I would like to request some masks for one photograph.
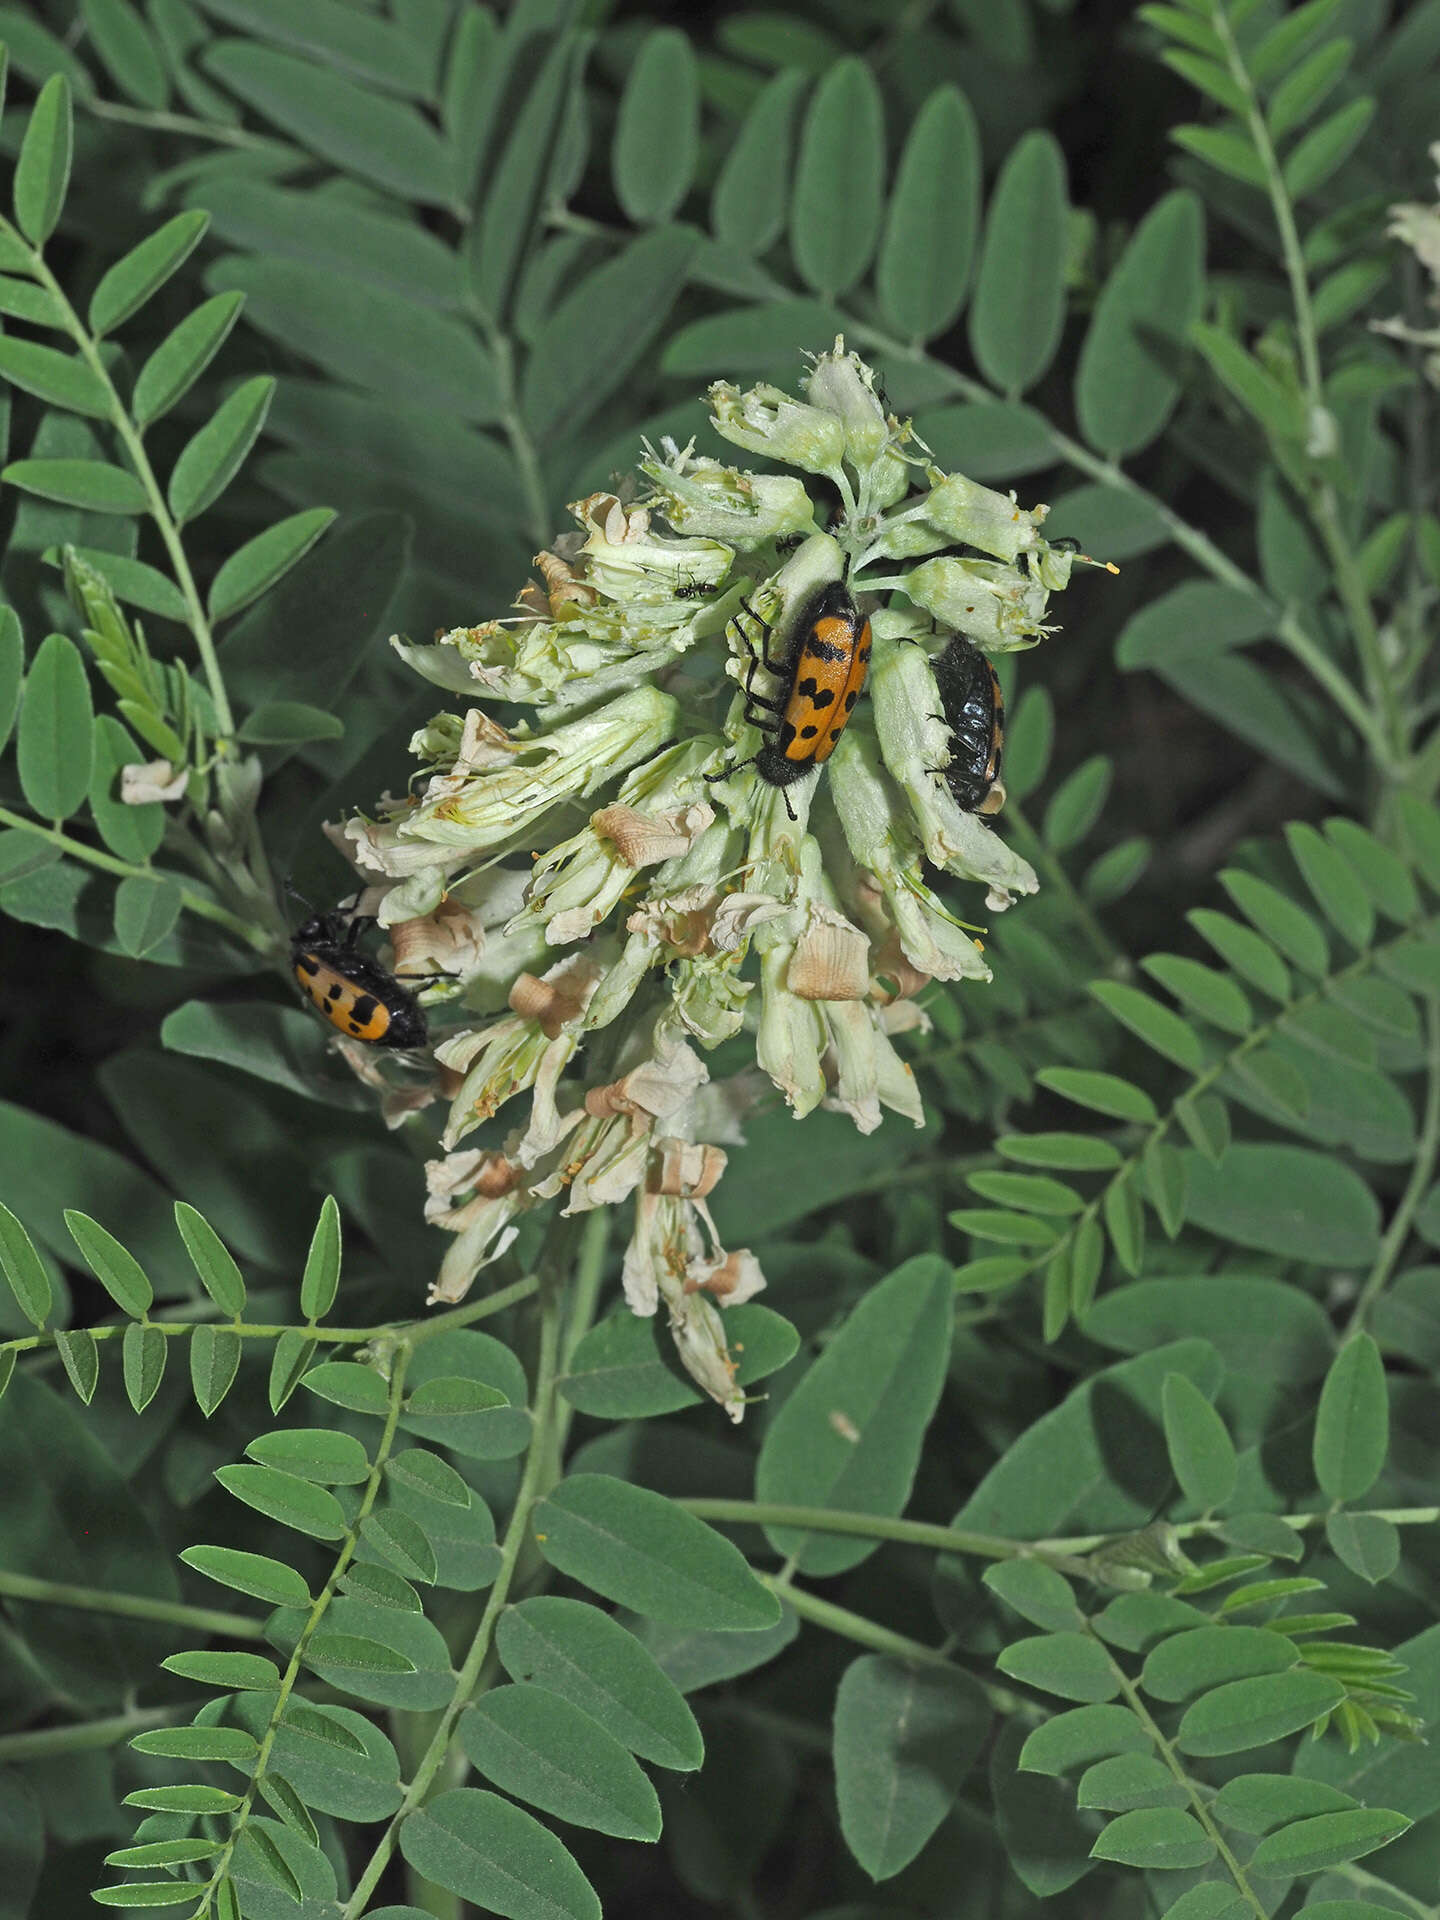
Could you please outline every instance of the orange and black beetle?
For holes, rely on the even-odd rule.
[[[391,972],[358,951],[355,943],[364,920],[353,915],[336,912],[314,915],[301,926],[292,939],[291,964],[299,989],[339,1032],[372,1045],[400,1049],[421,1047],[427,1039],[426,1017],[411,993]]]
[[[1004,699],[993,663],[965,639],[957,634],[932,665],[949,734],[950,758],[942,773],[957,803],[963,810],[983,815],[997,813],[1003,805],[1006,793],[1000,780],[1004,741]]]
[[[804,778],[830,756],[852,713],[867,678],[872,647],[870,620],[859,612],[845,584],[836,581],[820,589],[799,616],[787,653],[777,660],[767,649],[772,630],[762,623],[758,645],[753,645],[745,685],[745,719],[762,733],[765,743],[752,761],[761,780],[782,790]],[[776,696],[759,695],[754,689],[754,670],[763,665],[783,690]]]

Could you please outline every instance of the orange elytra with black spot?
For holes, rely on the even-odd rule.
[[[314,916],[299,929],[292,942],[290,963],[301,992],[340,1033],[371,1045],[401,1049],[422,1046],[428,1037],[424,1013],[408,989],[389,971],[357,950],[355,943],[362,920],[334,913]]]
[[[764,628],[747,677],[745,719],[762,733],[765,742],[754,761],[757,773],[769,785],[785,788],[803,778],[829,758],[853,712],[868,676],[872,647],[870,620],[859,612],[845,583],[836,581],[820,589],[798,618],[787,654],[778,660],[768,653],[769,628]],[[762,696],[754,690],[754,668],[764,665],[784,690],[776,697]]]

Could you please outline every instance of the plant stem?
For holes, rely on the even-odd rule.
[[[253,1641],[265,1640],[263,1624],[253,1618],[226,1611],[205,1609],[143,1595],[101,1590],[0,1570],[0,1596],[48,1605],[72,1607],[88,1611],[175,1624],[203,1633]]]
[[[1233,32],[1225,6],[1218,0],[1212,0],[1209,22],[1224,48],[1230,76],[1245,96],[1249,139],[1261,164],[1279,236],[1286,273],[1289,280],[1306,396],[1313,407],[1322,404],[1323,393],[1318,338],[1305,263],[1294,216],[1293,206],[1255,87]]]
[[[1065,907],[1085,934],[1102,963],[1111,969],[1120,961],[1127,975],[1131,968],[1073,884],[1062,863],[1046,847],[1041,837],[1017,803],[1008,802],[1005,814],[1007,824],[1014,829],[1019,851],[1033,864],[1044,871],[1048,886],[1064,900]]]
[[[167,1706],[151,1709],[137,1709],[127,1713],[92,1721],[78,1722],[0,1736],[0,1765],[52,1757],[62,1754],[110,1748],[143,1731],[173,1724],[187,1716],[188,1711]]]
[[[542,1491],[542,1481],[550,1462],[562,1306],[555,1274],[547,1271],[541,1291],[540,1342],[532,1400],[534,1425],[521,1480],[501,1549],[501,1565],[447,1707],[416,1769],[401,1804],[379,1840],[340,1919],[358,1920],[374,1893],[395,1848],[400,1826],[424,1801],[446,1758],[455,1723],[472,1695],[485,1664],[498,1618],[506,1603],[519,1556],[527,1538],[531,1512]]]
[[[482,313],[477,313],[495,369],[499,398],[499,420],[513,455],[527,506],[528,530],[538,548],[543,548],[554,533],[547,493],[536,447],[520,408],[516,387],[513,350],[508,335],[497,324]]]
[[[286,1707],[298,1679],[306,1651],[338,1589],[339,1582],[354,1555],[362,1525],[372,1509],[381,1484],[384,1468],[394,1443],[404,1396],[404,1378],[410,1351],[402,1344],[397,1350],[389,1383],[389,1402],[384,1428],[354,1517],[341,1542],[334,1565],[321,1593],[315,1598],[283,1674],[243,1801],[233,1816],[226,1842],[216,1860],[195,1920],[211,1911],[216,1888],[224,1877],[235,1848],[244,1831],[267,1770]]]
[[[150,879],[174,877],[160,874],[153,867],[133,864],[73,838],[56,827],[45,825],[0,806],[0,826],[27,832],[60,849],[64,853],[100,870],[120,876]],[[258,951],[267,951],[270,942],[264,933],[217,903],[177,882],[184,909],[224,927]]]
[[[1258,1920],[1268,1920],[1267,1909],[1251,1886],[1245,1873],[1211,1815],[1208,1806],[1150,1713],[1139,1691],[1108,1648],[1092,1633],[1095,1644],[1103,1647],[1109,1664],[1130,1709],[1144,1729],[1171,1775],[1188,1796],[1191,1814],[1214,1846],[1242,1898]]]
[[[882,1654],[908,1662],[943,1667],[964,1674],[982,1690],[996,1711],[1009,1715],[1032,1713],[1032,1703],[976,1674],[940,1649],[908,1637],[854,1612],[798,1588],[776,1576],[758,1572],[757,1577],[797,1615],[830,1632]]]
[[[712,1522],[783,1527],[888,1540],[953,1553],[964,1553],[999,1561],[1028,1554],[1029,1546],[1025,1542],[987,1534],[897,1518],[798,1505],[719,1498],[678,1498],[676,1504],[698,1517]]]
[[[593,1209],[586,1218],[576,1261],[576,1271],[557,1362],[557,1378],[562,1378],[568,1372],[576,1349],[593,1322],[604,1277],[609,1238],[610,1210],[604,1206]],[[564,1398],[557,1398],[552,1430],[551,1485],[561,1476],[564,1453],[575,1410]]]
[[[803,1618],[880,1653],[929,1665],[950,1666],[954,1664],[938,1649],[899,1633],[865,1617],[761,1572],[756,1575],[782,1602]]]
[[[308,1324],[224,1322],[227,1328],[243,1339],[276,1339],[287,1332],[313,1336],[321,1343],[365,1345],[388,1336],[399,1336],[410,1349],[436,1333],[477,1322],[535,1294],[540,1282],[533,1274],[492,1295],[429,1320],[401,1325],[382,1323],[368,1327],[338,1327]],[[0,1342],[0,1354],[54,1347],[54,1334],[45,1331]],[[194,1321],[187,1319],[147,1321],[166,1337],[180,1337],[194,1332]],[[127,1325],[112,1323],[88,1329],[92,1338],[99,1342],[122,1338]],[[196,1302],[202,1310],[209,1303]]]
[[[406,1330],[407,1339],[413,1347],[438,1333],[466,1326],[497,1313],[534,1295],[540,1286],[539,1275],[531,1274],[494,1293],[479,1300],[424,1320],[412,1323]]]
[[[1325,403],[1318,335],[1307,270],[1291,198],[1258,95],[1221,0],[1211,0],[1210,22],[1223,46],[1230,75],[1245,97],[1245,116],[1252,145],[1262,167],[1289,284],[1307,408],[1312,422],[1324,413]],[[1334,485],[1322,480],[1308,504],[1326,546],[1372,701],[1380,708],[1380,729],[1387,746],[1380,765],[1393,774],[1406,755],[1405,731],[1394,681],[1385,661],[1373,610],[1342,522]]]
[[[816,1507],[713,1497],[678,1497],[675,1503],[697,1517],[721,1524],[785,1527],[883,1540],[993,1560],[1031,1557],[1075,1572],[1075,1559],[1130,1536],[1130,1530],[1073,1537],[1024,1540],[887,1516]],[[1428,1525],[1440,1520],[1440,1506],[1373,1510],[1373,1517],[1382,1517],[1397,1525]],[[1218,1520],[1194,1520],[1174,1524],[1173,1533],[1180,1539],[1215,1536],[1223,1523]],[[1282,1515],[1286,1525],[1302,1531],[1322,1524],[1328,1515],[1320,1512]]]
[[[226,737],[234,733],[234,721],[209,621],[199,595],[177,525],[145,449],[141,433],[118,394],[94,340],[71,305],[61,284],[50,270],[40,250],[30,248],[10,222],[0,219],[0,231],[28,252],[32,274],[57,303],[65,325],[82,358],[104,390],[109,403],[111,422],[146,493],[149,509],[167,551],[177,584],[186,603],[189,623],[214,706],[220,734]]]
[[[1363,1329],[1368,1312],[1384,1288],[1406,1244],[1415,1215],[1434,1181],[1437,1159],[1440,1155],[1440,1001],[1432,997],[1425,1002],[1427,1038],[1427,1076],[1424,1114],[1411,1175],[1380,1244],[1374,1264],[1356,1300],[1345,1334],[1347,1341]]]
[[[293,151],[282,143],[253,133],[242,127],[231,127],[199,118],[167,111],[140,108],[92,97],[79,97],[77,103],[81,109],[92,113],[98,118],[136,126],[159,132],[169,132],[248,150],[290,156]],[[295,155],[297,165],[304,156]]]

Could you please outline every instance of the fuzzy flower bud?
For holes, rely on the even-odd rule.
[[[834,479],[839,475],[846,450],[845,423],[826,408],[798,403],[778,387],[762,384],[742,392],[727,382],[715,382],[708,394],[715,429],[726,439],[752,453]]]
[[[126,764],[122,766],[120,776],[120,798],[123,804],[133,806],[176,801],[183,797],[189,784],[190,768],[182,768],[177,772],[170,759],[160,759],[147,763]]]
[[[876,393],[874,373],[855,353],[845,351],[843,338],[837,338],[831,351],[814,356],[811,370],[802,383],[812,406],[834,413],[843,422],[846,460],[856,470],[873,465],[888,449],[892,434],[886,414]]]
[[[814,528],[814,505],[802,481],[791,475],[757,475],[736,470],[693,452],[693,440],[682,450],[667,438],[659,453],[647,445],[638,467],[653,486],[648,503],[660,512],[678,535],[722,540],[741,551]]]
[[[929,493],[923,507],[924,519],[953,541],[966,543],[1002,561],[1013,562],[1021,552],[1035,548],[1040,541],[1039,526],[1049,512],[1045,506],[1030,512],[1020,508],[1013,493],[1005,495],[971,480],[959,473],[942,477]]]
[[[987,651],[1012,651],[1030,648],[1051,629],[1042,624],[1049,597],[1043,585],[1013,567],[991,562],[938,558],[922,561],[905,576],[904,590],[942,626],[962,633]]]

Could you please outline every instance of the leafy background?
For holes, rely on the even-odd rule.
[[[18,183],[0,285],[8,415],[0,711],[25,703],[0,779],[5,1089],[0,1128],[5,1270],[0,1571],[0,1916],[172,1903],[224,1915],[501,1914],[1024,1915],[1435,1914],[1440,1761],[1410,1734],[1440,1714],[1434,1500],[1440,1331],[1440,952],[1430,631],[1440,579],[1432,401],[1416,356],[1365,321],[1423,309],[1424,275],[1384,231],[1394,201],[1429,198],[1440,6],[1367,0],[1187,0],[1179,6],[836,0],[775,12],[468,1],[61,0],[0,7],[13,93],[0,138]],[[945,464],[1054,507],[1049,527],[1122,566],[1067,593],[1064,632],[1010,669],[1006,831],[1042,869],[1042,894],[993,928],[994,986],[927,1000],[935,1030],[911,1050],[935,1116],[924,1137],[762,1113],[728,1171],[718,1214],[761,1251],[771,1288],[744,1331],[766,1397],[732,1435],[661,1360],[648,1327],[611,1315],[620,1234],[515,1249],[478,1326],[419,1327],[389,1379],[356,1361],[372,1328],[409,1323],[436,1256],[419,1221],[423,1140],[386,1133],[285,992],[273,871],[322,900],[346,884],[317,827],[397,779],[409,734],[434,708],[382,643],[500,609],[564,509],[664,431],[720,454],[695,396],[713,376],[794,383],[801,354],[844,330]],[[179,717],[188,747],[227,732],[197,658],[208,595],[224,687],[264,783],[214,888],[113,795],[117,765]],[[85,381],[30,249],[40,243],[114,402]],[[148,669],[104,594],[104,582],[146,627]],[[151,404],[149,486],[126,429]],[[443,1797],[387,1826],[415,1780]]]

